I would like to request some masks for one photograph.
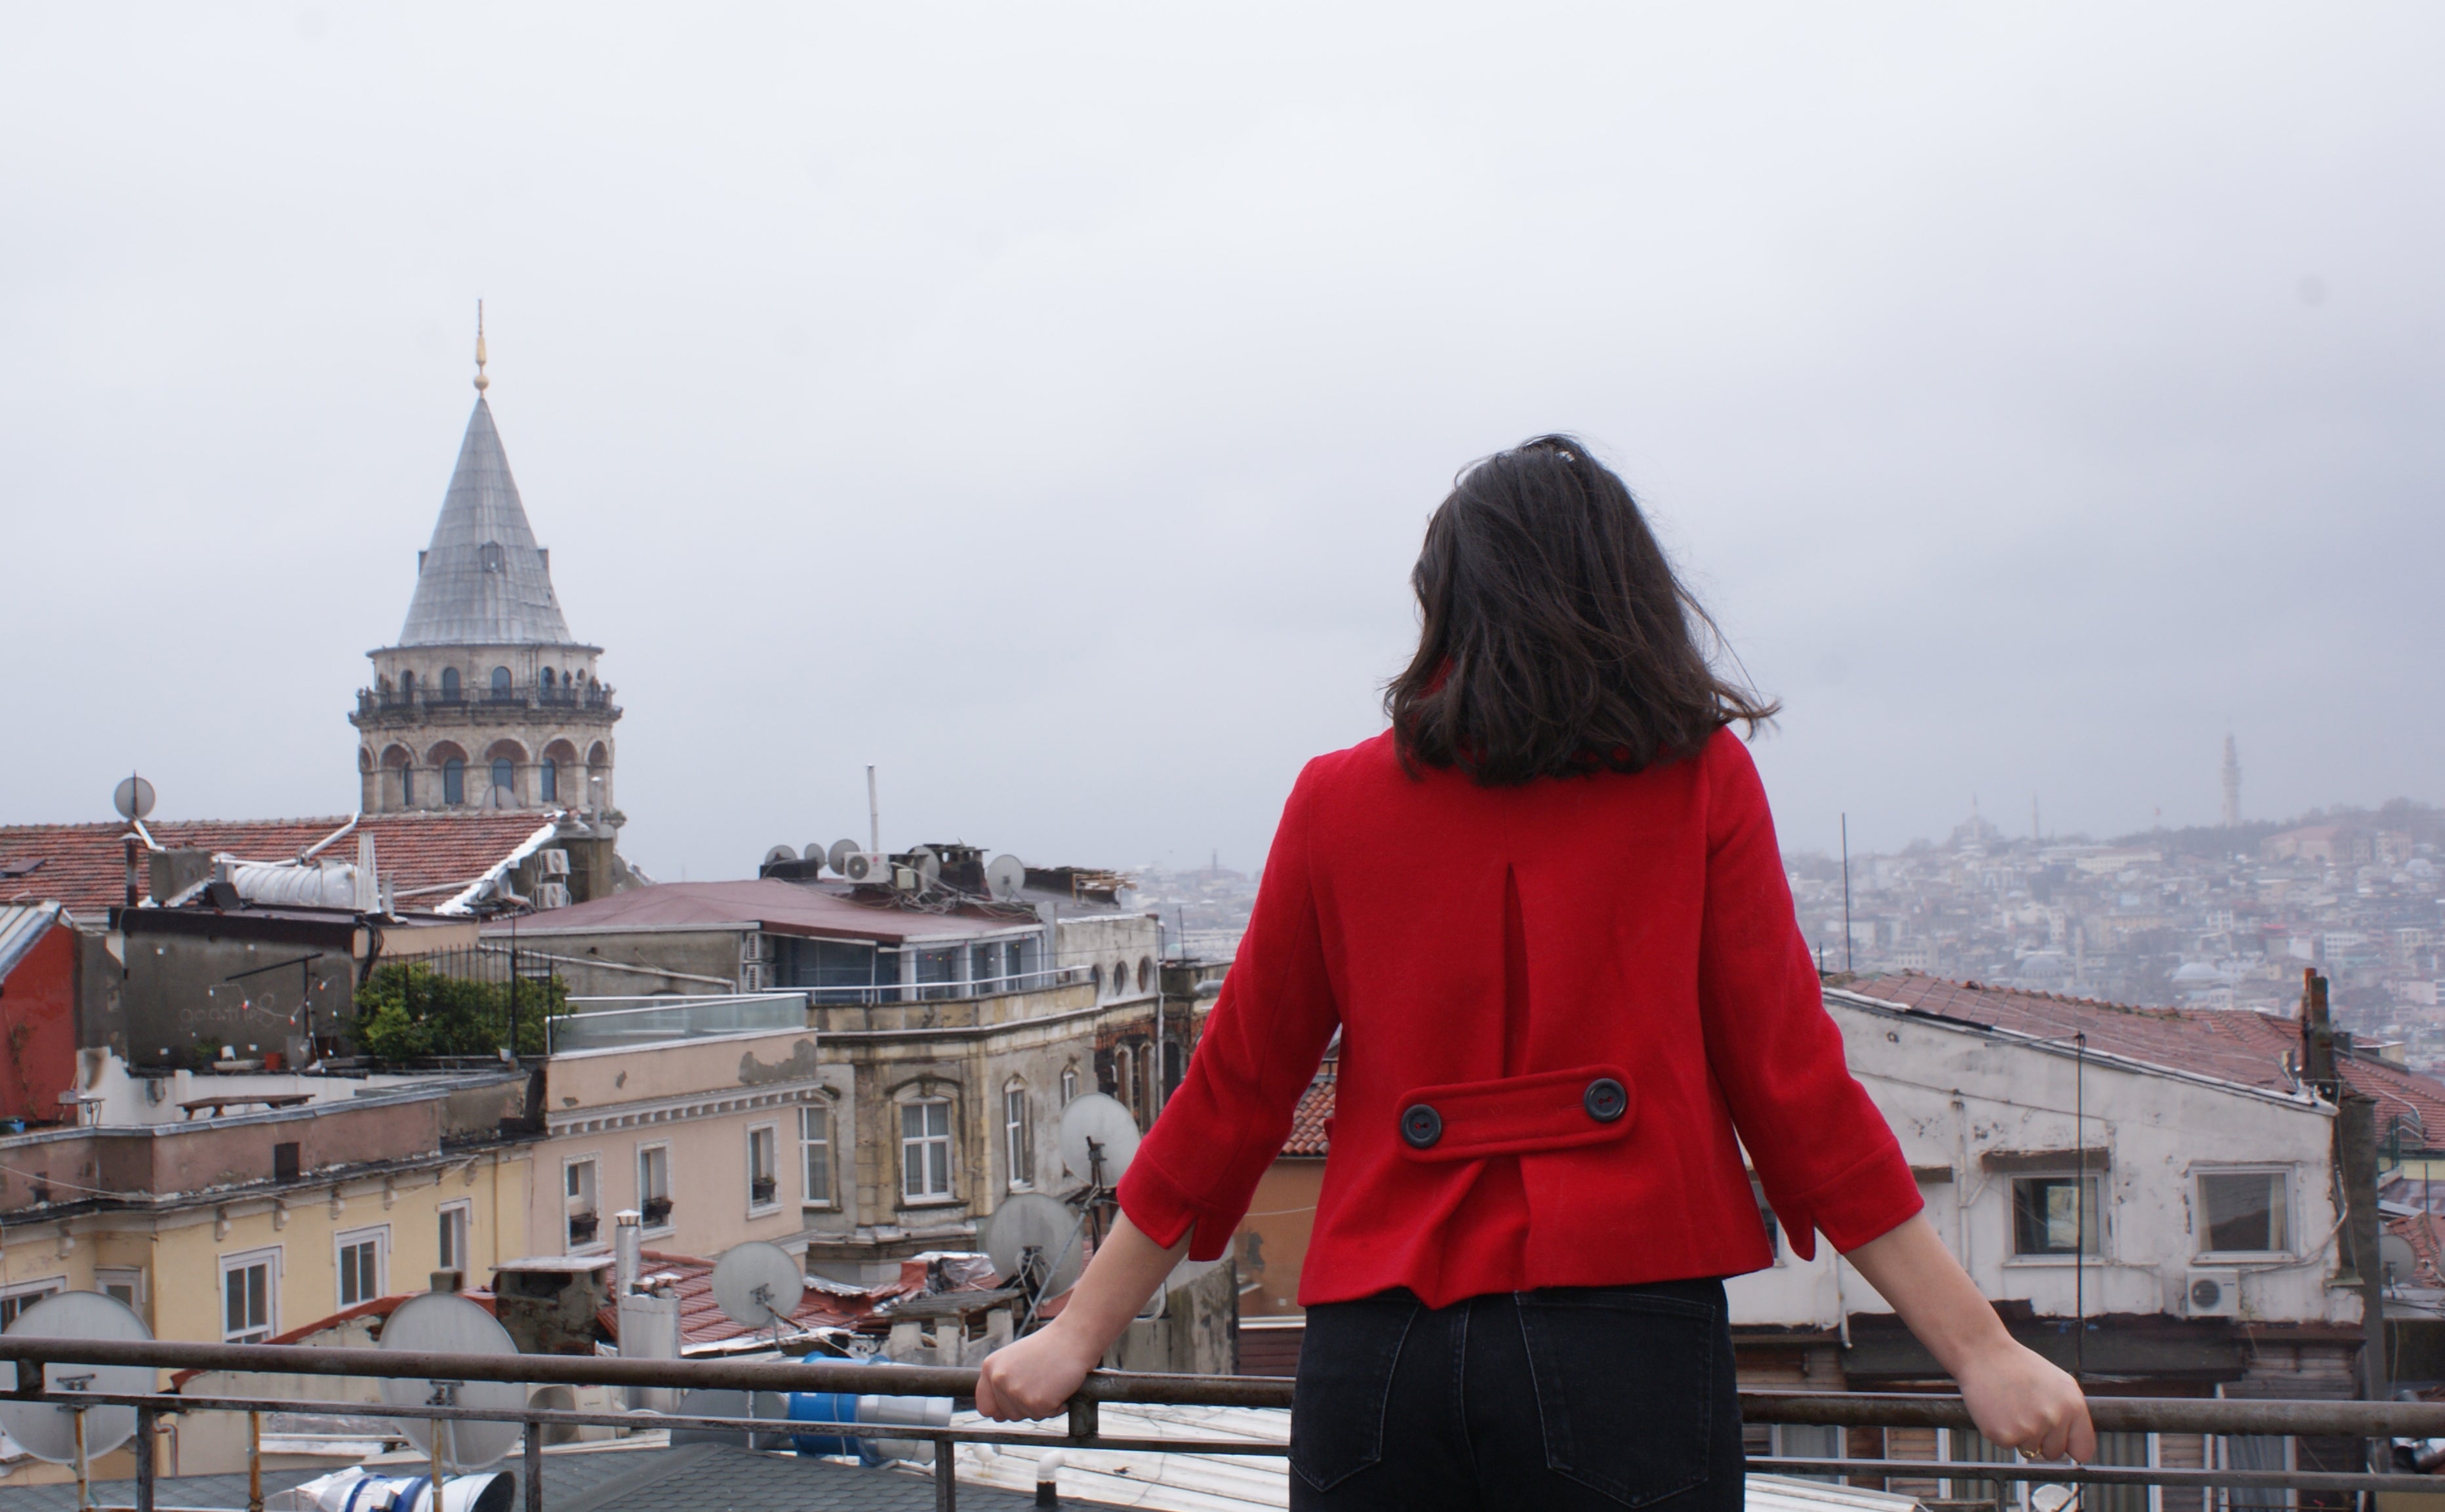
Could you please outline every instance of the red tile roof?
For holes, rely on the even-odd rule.
[[[1336,1100],[1337,1061],[1326,1060],[1297,1106],[1290,1132],[1280,1153],[1289,1156],[1318,1157],[1328,1154],[1330,1127]]]
[[[357,832],[375,836],[378,870],[393,876],[403,906],[434,907],[448,900],[449,892],[422,890],[478,878],[552,821],[550,814],[532,812],[478,811],[462,812],[416,812],[365,816],[355,832],[334,843],[323,855],[337,860],[354,859]],[[0,901],[59,901],[75,912],[98,912],[124,902],[123,824],[0,826]],[[151,833],[164,848],[200,849],[268,862],[292,858],[348,822],[342,816],[255,821],[147,821]],[[146,868],[140,870],[140,897],[149,893]]]
[[[2300,1060],[2300,1022],[2295,1018],[2244,1010],[2145,1008],[1904,974],[1852,981],[1845,990],[1927,1013],[2041,1037],[2085,1035],[2088,1047],[2147,1063],[2273,1091],[2291,1092],[2295,1083],[2286,1069],[2286,1052]],[[2354,1056],[2342,1064],[2343,1078],[2356,1090],[2379,1099],[2377,1121],[2381,1140],[2392,1119],[2403,1119],[2406,1143],[2418,1136],[2445,1142],[2445,1084],[2386,1062]]]
[[[980,910],[942,914],[860,900],[825,887],[769,878],[727,881],[663,883],[553,910],[546,921],[528,921],[521,929],[558,933],[583,928],[625,929],[652,926],[747,924],[776,933],[887,941],[991,935],[1036,924],[1033,911],[1008,907],[991,915]]]

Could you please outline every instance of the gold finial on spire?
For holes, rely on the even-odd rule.
[[[473,384],[480,394],[489,387],[489,380],[483,370],[487,361],[487,356],[483,327],[483,302],[478,299],[478,324],[475,354],[477,371]]]

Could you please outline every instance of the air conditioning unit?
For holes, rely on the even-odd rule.
[[[752,932],[741,936],[739,943],[739,957],[742,966],[773,961],[775,954],[774,938],[761,932]]]
[[[554,848],[537,851],[538,874],[547,877],[564,877],[569,874],[569,853],[563,849]]]
[[[750,962],[742,964],[739,975],[740,991],[752,993],[765,991],[768,987],[768,964],[761,962]]]
[[[2184,1316],[2194,1317],[2237,1317],[2240,1313],[2240,1274],[2236,1269],[2193,1269],[2185,1272],[2182,1309]]]
[[[568,886],[564,882],[548,881],[537,884],[534,902],[538,909],[551,909],[569,906],[571,900]]]
[[[838,868],[842,875],[851,882],[864,885],[887,886],[891,881],[891,865],[887,855],[871,852],[850,852],[844,857]]]

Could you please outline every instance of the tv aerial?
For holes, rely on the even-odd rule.
[[[1083,1220],[1059,1200],[1039,1192],[1009,1195],[980,1225],[979,1242],[1004,1285],[1020,1285],[1035,1297],[1056,1295],[1075,1282],[1084,1265],[1078,1239]]]
[[[527,1389],[517,1382],[385,1379],[380,1383],[384,1402],[391,1407],[457,1407],[504,1414],[490,1419],[430,1419],[407,1416],[397,1420],[404,1437],[453,1472],[481,1470],[498,1462],[518,1444],[523,1427],[515,1416],[527,1404]],[[382,1330],[380,1348],[391,1351],[510,1355],[519,1353],[511,1335],[494,1316],[474,1301],[456,1294],[436,1292],[413,1296],[392,1312]]]
[[[1006,853],[994,859],[985,869],[989,895],[997,902],[1006,903],[1015,901],[1025,885],[1027,868],[1017,856]]]
[[[842,839],[834,843],[825,854],[826,864],[836,875],[847,876],[849,858],[865,849],[854,839]]]
[[[806,1280],[800,1261],[777,1245],[765,1241],[749,1241],[730,1248],[718,1260],[710,1279],[712,1296],[723,1314],[735,1322],[753,1329],[772,1331],[777,1343],[781,1330],[788,1326],[804,1295]]]
[[[113,796],[114,807],[121,817],[132,822],[140,821],[149,815],[155,806],[156,793],[153,784],[132,773],[116,786]]]
[[[799,858],[797,851],[788,844],[776,844],[768,849],[763,858],[762,866],[768,868],[777,864],[796,862]]]
[[[1101,1189],[1115,1186],[1135,1154],[1140,1136],[1133,1117],[1123,1104],[1102,1092],[1087,1092],[1073,1099],[1060,1116],[1059,1144],[1066,1168]]]
[[[128,1442],[136,1433],[136,1408],[128,1406],[77,1407],[50,1402],[0,1400],[0,1428],[35,1458],[58,1464],[88,1463]],[[63,1292],[46,1297],[27,1309],[5,1331],[9,1337],[145,1341],[154,1337],[144,1322],[117,1298],[92,1292]],[[145,1366],[99,1366],[45,1362],[44,1391],[56,1393],[143,1394],[155,1391],[155,1371]],[[18,1380],[18,1365],[7,1363],[6,1379],[12,1389]]]

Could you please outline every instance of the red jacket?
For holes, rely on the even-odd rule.
[[[1772,1262],[1742,1147],[1797,1253],[1812,1257],[1816,1230],[1845,1251],[1887,1232],[1921,1208],[1915,1183],[1885,1121],[1851,1074],[1795,918],[1762,786],[1744,744],[1724,731],[1696,757],[1643,771],[1484,790],[1447,769],[1404,774],[1389,734],[1308,763],[1286,804],[1249,926],[1188,1071],[1119,1185],[1119,1202],[1137,1226],[1167,1246],[1193,1228],[1193,1258],[1222,1254],[1336,1026],[1343,1032],[1331,1149],[1299,1289],[1302,1305],[1348,1299],[1404,1285],[1436,1307],[1479,1293],[1742,1274]]]

